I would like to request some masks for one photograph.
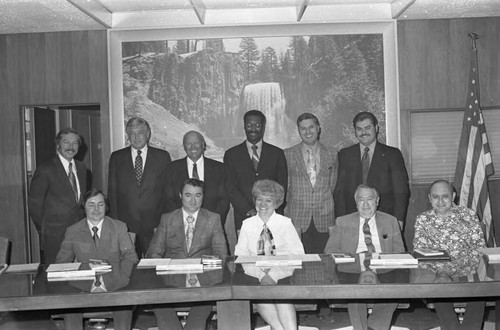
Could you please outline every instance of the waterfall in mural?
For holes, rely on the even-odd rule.
[[[243,102],[245,111],[255,109],[262,111],[266,117],[266,128],[264,140],[269,143],[273,144],[282,148],[288,147],[291,143],[287,140],[289,136],[288,131],[291,125],[292,129],[295,128],[291,122],[286,116],[285,111],[285,106],[286,102],[280,87],[280,83],[271,82],[269,83],[258,83],[245,86],[243,93]]]

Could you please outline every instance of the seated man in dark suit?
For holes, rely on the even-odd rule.
[[[138,259],[134,246],[128,232],[127,227],[124,223],[106,216],[109,206],[107,199],[101,191],[92,188],[83,198],[86,218],[67,228],[64,240],[56,257],[56,263],[78,262],[87,263],[92,259],[97,259],[105,261],[115,267],[127,268],[131,269]],[[116,329],[131,329],[132,310],[128,308],[114,310],[114,325]],[[70,313],[65,315],[65,324],[67,329],[83,329],[82,313]],[[102,287],[106,285],[100,275],[96,280],[93,287],[99,287],[101,292],[107,290]]]
[[[181,192],[182,208],[162,215],[160,223],[156,230],[146,255],[147,258],[170,258],[174,259],[195,258],[200,258],[204,255],[218,255],[222,257],[227,255],[226,243],[219,214],[201,208],[203,201],[203,191],[204,185],[202,181],[195,179],[187,179]],[[212,310],[212,303],[192,306],[184,329],[205,329],[206,322]],[[154,310],[160,330],[169,329],[183,330],[174,307],[166,305]],[[188,274],[186,278],[186,286],[201,286],[197,278]]]
[[[325,249],[325,253],[343,252],[348,253],[364,253],[365,261],[369,259],[372,253],[401,253],[405,251],[398,221],[395,217],[377,210],[379,199],[378,191],[373,187],[366,185],[359,185],[354,196],[356,202],[357,212],[337,218],[334,226],[330,228],[330,236]],[[398,303],[375,303],[370,318],[367,317],[367,304],[355,303],[349,303],[348,307],[350,319],[354,329],[390,329],[392,317]],[[362,272],[359,280],[361,284],[377,284],[377,275],[369,269],[368,263],[364,263],[366,271]]]

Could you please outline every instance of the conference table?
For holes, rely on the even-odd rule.
[[[382,269],[376,271],[376,282],[359,284],[362,267],[357,258],[355,262],[336,264],[331,255],[326,254],[317,256],[299,265],[260,266],[250,263],[241,263],[234,257],[228,257],[224,260],[222,268],[203,271],[196,274],[201,286],[187,287],[186,274],[158,274],[154,268],[139,269],[134,265],[125,264],[113,265],[111,272],[103,274],[100,278],[105,285],[107,292],[92,292],[96,279],[49,281],[43,264],[33,273],[0,274],[0,311],[49,310],[100,308],[123,306],[151,305],[169,303],[185,303],[207,301],[214,301],[217,305],[218,328],[226,330],[243,329],[251,329],[251,302],[266,300],[279,300],[314,304],[315,299],[327,299],[333,302],[345,303],[355,301],[389,300],[410,302],[414,299],[462,298],[477,299],[500,300],[500,278],[495,271],[497,265],[487,265],[488,279],[480,280],[476,277],[460,282],[434,284],[431,270],[421,267],[416,268]],[[265,274],[275,281],[261,281]],[[500,320],[498,308],[495,320]],[[500,321],[496,325],[496,329],[500,329]]]

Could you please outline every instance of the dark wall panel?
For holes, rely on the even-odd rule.
[[[25,243],[26,232],[24,208],[25,200],[23,163],[22,124],[20,109],[21,105],[78,104],[99,103],[102,112],[106,114],[101,122],[102,141],[109,141],[109,113],[107,65],[107,42],[106,31],[81,31],[75,32],[0,35],[0,109],[3,127],[0,131],[0,192],[0,235],[7,237],[13,242],[11,262],[18,263],[28,261]],[[109,143],[103,143],[103,155],[109,155]]]
[[[479,34],[481,38],[477,41],[479,66],[481,107],[500,106],[500,32],[500,18],[474,18],[472,19],[457,19],[402,21],[398,21],[398,52],[401,118],[402,132],[407,132],[408,111],[414,109],[438,109],[463,108],[466,101],[470,66],[471,42],[467,35],[472,32]],[[406,236],[409,248],[413,237],[413,227],[416,215],[430,207],[427,197],[427,187],[420,185],[412,185],[412,195],[408,212]],[[500,223],[500,210],[495,201],[500,201],[500,180],[490,180],[490,192],[492,203],[493,218]],[[409,142],[410,137],[403,133],[402,138],[402,144],[403,154],[408,158]],[[497,242],[500,236],[500,225],[497,226]],[[498,172],[500,168],[500,164],[495,164]]]

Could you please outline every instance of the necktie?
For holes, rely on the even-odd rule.
[[[192,177],[195,179],[198,179],[199,181],[199,175],[197,169],[197,165],[195,162],[193,165]]]
[[[77,184],[75,175],[73,171],[73,167],[71,162],[70,161],[68,168],[68,176],[73,193],[76,201],[78,202],[79,200]]]
[[[194,226],[194,217],[193,217],[189,215],[186,219],[187,223],[188,223],[188,227],[186,231],[186,248],[188,252],[191,246],[193,238]]]
[[[93,284],[93,286],[91,290],[92,293],[96,293],[105,292],[107,291],[102,287],[102,276],[98,275],[96,275],[96,278]]]
[[[199,282],[197,277],[196,274],[191,273],[187,273],[186,276],[186,287],[200,287]]]
[[[92,227],[93,235],[93,240],[96,247],[97,249],[99,245],[99,243],[98,228],[99,227],[96,226]]]
[[[142,176],[143,168],[142,170],[143,164],[143,163],[141,155],[142,151],[141,150],[137,150],[137,155],[135,159],[135,165],[134,169],[135,169],[136,180],[138,185],[141,186]]]
[[[369,152],[370,151],[369,147],[365,147],[361,162],[362,164],[362,168],[363,184],[366,184],[367,182],[367,178],[369,170],[370,165],[370,161]]]
[[[257,255],[275,255],[276,251],[273,236],[266,224],[264,224],[263,228],[258,241],[257,251]]]
[[[368,222],[369,222],[370,218],[366,218],[363,226],[363,230],[365,243],[367,247],[367,251],[365,255],[364,265],[366,269],[369,269],[370,261],[371,258],[373,253],[375,252],[375,248],[372,241],[372,237],[370,229]]]
[[[316,181],[317,172],[316,171],[316,159],[314,153],[309,149],[307,149],[308,158],[307,163],[307,173],[309,174],[311,185],[314,186]]]
[[[256,172],[258,168],[259,158],[257,151],[258,147],[257,145],[252,145],[252,147],[251,147],[253,151],[252,156],[252,162],[255,170]]]

